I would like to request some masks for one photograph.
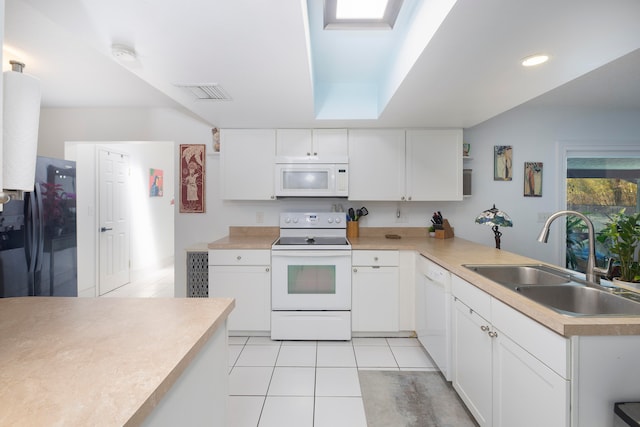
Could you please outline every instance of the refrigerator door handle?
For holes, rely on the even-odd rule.
[[[42,283],[40,277],[42,270],[42,265],[44,253],[44,218],[42,194],[39,183],[36,183],[34,190],[35,198],[37,205],[37,210],[34,216],[36,222],[34,227],[36,231],[35,250],[36,254],[35,263],[35,277],[38,283]],[[43,289],[40,289],[39,295],[45,295],[49,296],[52,295],[51,282],[50,284],[50,288],[45,294]]]
[[[29,192],[29,197],[26,201],[26,211],[25,215],[26,223],[25,225],[26,239],[24,247],[27,263],[28,275],[28,295],[35,295],[35,280],[36,254],[38,242],[37,233],[37,228],[35,207],[36,201],[34,192]]]

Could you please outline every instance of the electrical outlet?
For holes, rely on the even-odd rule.
[[[264,223],[264,212],[256,212],[256,222],[257,224],[261,224]]]
[[[395,217],[395,222],[398,223],[407,223],[408,221],[408,217],[407,219],[405,212],[401,208],[399,205],[396,210]]]

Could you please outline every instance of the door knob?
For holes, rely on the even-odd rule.
[[[109,227],[101,227],[100,231],[103,232],[109,231],[113,229]]]

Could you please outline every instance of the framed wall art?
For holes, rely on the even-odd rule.
[[[513,177],[512,163],[513,155],[513,151],[512,146],[504,146],[494,146],[494,180],[499,181],[511,181]]]
[[[205,213],[205,158],[206,146],[203,144],[188,144],[186,145],[180,145],[180,200],[179,212],[183,213]]]
[[[163,197],[163,170],[151,168],[149,175],[149,197]]]
[[[524,197],[542,197],[542,186],[543,166],[543,162],[524,162]]]

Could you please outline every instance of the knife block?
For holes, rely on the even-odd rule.
[[[455,237],[454,236],[454,230],[450,225],[447,219],[443,219],[442,229],[436,229],[435,232],[435,238],[442,239],[446,239]]]

